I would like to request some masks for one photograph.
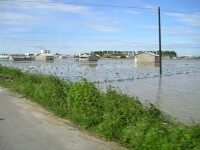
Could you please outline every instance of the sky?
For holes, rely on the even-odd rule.
[[[43,49],[47,49],[52,51],[52,53],[73,54],[95,51],[111,50],[132,51],[138,51],[142,50],[146,51],[159,49],[158,40],[158,6],[161,10],[161,22],[162,44],[162,50],[169,50],[176,51],[179,56],[187,55],[200,56],[200,0],[113,0],[30,0],[0,0],[0,53],[16,54],[19,53],[38,53]]]

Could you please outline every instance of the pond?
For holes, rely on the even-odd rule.
[[[55,75],[63,79],[68,80],[75,81],[79,81],[84,78],[92,82],[95,82],[96,86],[103,91],[109,86],[111,86],[117,90],[128,95],[137,97],[142,102],[149,102],[154,104],[158,107],[163,111],[172,116],[178,119],[179,121],[184,122],[200,123],[200,60],[163,60],[163,74],[160,78],[159,71],[159,65],[155,64],[137,64],[131,59],[103,59],[96,62],[79,62],[72,59],[70,60],[66,60],[56,60],[53,62],[40,62],[36,61],[26,62],[20,62],[0,61],[1,64],[11,67],[16,67],[21,69],[27,71],[34,73],[42,73]]]

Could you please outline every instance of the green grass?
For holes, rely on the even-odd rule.
[[[73,82],[60,80],[58,77],[39,74],[31,74],[27,72],[23,72],[18,69],[10,68],[0,65],[0,85],[11,89],[18,92],[33,101],[38,103],[47,109],[53,112],[60,117],[66,118],[101,137],[110,140],[115,141],[128,148],[129,149],[139,150],[143,149],[158,150],[189,150],[193,149],[196,150],[200,149],[200,125],[186,125],[176,122],[171,118],[157,109],[154,105],[144,106],[137,100],[133,98],[115,91],[109,88],[106,93],[101,92],[96,88],[94,84],[84,80],[80,82]]]

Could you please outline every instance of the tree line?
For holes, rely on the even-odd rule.
[[[138,52],[134,51],[109,51],[103,50],[105,51],[93,51],[90,53],[98,55],[102,57],[107,57],[118,56],[122,57],[129,56],[135,56],[136,54],[140,54],[146,52],[157,54],[159,55],[159,51],[136,51]],[[162,55],[163,57],[172,58],[177,57],[177,53],[174,51],[164,50],[166,51],[162,51]]]

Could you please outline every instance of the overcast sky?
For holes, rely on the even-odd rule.
[[[24,52],[35,53],[40,52],[41,49],[50,49],[53,53],[76,54],[84,52],[103,50],[127,50],[131,51],[146,50],[158,50],[158,26],[157,9],[160,5],[161,10],[162,40],[162,50],[175,50],[179,55],[200,55],[200,4],[199,0],[97,0],[18,0],[0,0],[0,53],[26,53]],[[125,6],[123,7],[109,7],[114,6]],[[91,5],[82,5],[84,4],[93,4]],[[103,5],[110,5],[108,6],[101,6]],[[139,8],[146,8],[144,9],[137,9]],[[178,13],[180,12],[187,12],[185,13]]]

